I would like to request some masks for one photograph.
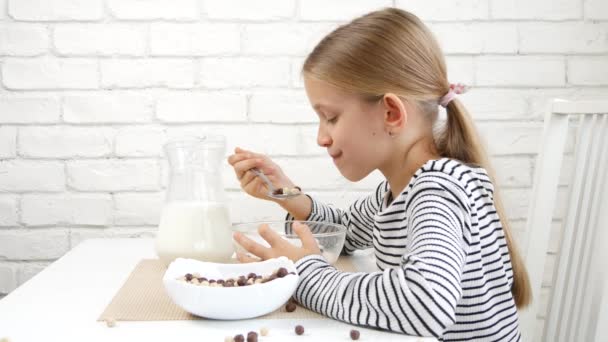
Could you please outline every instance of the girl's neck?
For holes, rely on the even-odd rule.
[[[420,167],[430,160],[439,158],[433,140],[426,138],[422,138],[415,141],[407,148],[399,153],[400,157],[395,159],[385,167],[380,170],[388,181],[391,191],[391,198],[394,199],[400,194],[409,183],[413,176]]]

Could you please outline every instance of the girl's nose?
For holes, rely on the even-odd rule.
[[[325,131],[321,126],[319,126],[317,138],[317,144],[322,147],[326,147],[331,146],[332,140],[330,136]]]

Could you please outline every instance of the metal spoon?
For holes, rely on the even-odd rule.
[[[267,187],[268,187],[269,191],[267,195],[270,197],[277,199],[285,199],[292,198],[298,196],[302,194],[301,192],[295,193],[284,194],[279,192],[280,189],[275,188],[274,186],[263,172],[256,168],[253,168],[249,170],[251,171],[256,175],[261,178],[264,183],[266,183]]]

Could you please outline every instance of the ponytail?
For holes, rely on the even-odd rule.
[[[463,104],[458,99],[454,99],[446,105],[447,119],[444,129],[440,133],[436,142],[438,151],[441,156],[459,160],[467,164],[485,168],[495,187],[493,197],[494,203],[502,225],[511,260],[513,276],[513,285],[511,289],[517,308],[523,308],[530,304],[532,297],[532,292],[527,272],[522,258],[514,243],[509,224],[495,181],[495,175],[471,118]]]

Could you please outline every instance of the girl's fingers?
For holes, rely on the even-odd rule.
[[[237,154],[230,155],[227,160],[228,160],[229,164],[233,165],[237,162],[254,157],[249,153],[235,153]]]
[[[247,150],[238,147],[236,148],[235,149],[235,153],[238,154],[246,154],[250,156],[251,157],[263,157],[264,155],[262,154]]]
[[[258,153],[248,150],[238,147],[235,148],[235,153],[242,153],[251,154],[253,156],[262,156],[262,154]]]
[[[263,172],[268,175],[274,173],[274,168],[270,160],[264,155],[247,151],[237,147],[235,150],[236,154],[234,154],[228,157],[228,163],[234,168],[237,178],[241,179],[240,178],[244,172],[254,167],[258,167]]]
[[[235,232],[233,235],[235,241],[241,245],[245,250],[262,259],[268,259],[270,256],[270,249],[263,246],[250,239],[239,232]]]
[[[268,192],[268,188],[264,182],[256,175],[252,172],[248,171],[245,175],[241,180],[241,187],[245,190],[251,193],[260,194],[264,194]]]
[[[262,162],[264,166],[263,165],[263,169],[260,167],[265,174],[269,177],[275,178],[275,169],[273,166],[266,164]]]
[[[246,172],[253,168],[257,167],[260,163],[259,159],[254,158],[252,159],[247,159],[240,161],[236,162],[233,166],[234,171],[236,176],[239,180],[243,177]]]
[[[263,224],[259,226],[258,231],[261,236],[265,240],[269,243],[272,248],[276,247],[285,242],[281,237],[280,235],[275,232],[270,228],[268,224]]]
[[[261,158],[265,157],[264,155],[247,151],[239,151],[234,154],[230,155],[227,159],[230,164],[232,165],[237,162],[243,160],[253,158]]]
[[[316,241],[312,233],[307,225],[297,222],[293,222],[293,228],[295,233],[300,239],[302,243],[302,247],[308,250],[318,251],[319,249]]]
[[[241,176],[240,182],[243,187],[247,187],[251,181],[252,182],[257,177],[254,173],[250,171],[246,171],[242,177]]]
[[[240,263],[246,263],[257,262],[261,261],[261,259],[250,256],[240,252],[237,252],[236,255]]]

